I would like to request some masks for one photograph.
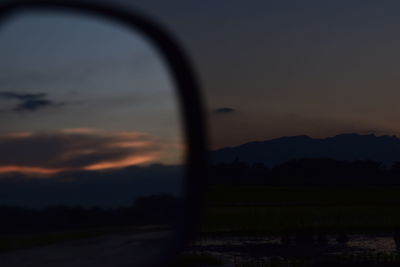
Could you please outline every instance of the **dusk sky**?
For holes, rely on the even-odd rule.
[[[52,173],[70,170],[98,170],[140,164],[162,163],[167,164],[177,164],[182,161],[183,151],[180,120],[172,82],[167,70],[158,54],[139,34],[115,24],[95,18],[64,14],[26,13],[9,21],[0,28],[0,135],[0,172],[17,171],[44,173]]]
[[[285,136],[305,134],[314,137],[324,137],[350,132],[400,135],[399,113],[400,34],[400,3],[392,1],[253,1],[249,4],[242,1],[212,1],[190,2],[184,1],[136,0],[134,5],[161,23],[176,36],[190,56],[201,81],[209,124],[211,149]],[[0,82],[2,93],[12,92],[20,95],[0,97],[1,105],[1,129],[1,134],[51,132],[85,132],[100,138],[111,138],[115,143],[122,131],[145,133],[142,138],[160,138],[171,149],[160,162],[178,162],[180,141],[179,122],[176,112],[172,86],[165,69],[154,53],[142,39],[130,34],[122,28],[106,23],[100,26],[89,19],[82,21],[57,15],[51,18],[30,17],[13,22],[2,28],[1,43]],[[22,94],[29,94],[33,105]],[[97,165],[92,161],[86,168]],[[138,137],[129,137],[128,143]]]
[[[163,23],[178,37],[191,56],[201,79],[209,113],[212,148],[236,145],[249,141],[269,139],[282,136],[306,134],[316,138],[351,132],[400,135],[399,117],[400,111],[400,51],[400,3],[396,1],[299,1],[295,0],[255,1],[181,1],[137,0],[135,5]],[[231,112],[214,112],[227,107]]]

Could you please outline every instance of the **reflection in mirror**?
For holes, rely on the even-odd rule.
[[[8,20],[0,30],[0,260],[3,266],[79,266],[84,263],[88,266],[120,266],[134,262],[135,266],[145,265],[166,251],[162,245],[167,244],[179,217],[183,190],[183,168],[184,146],[174,89],[166,68],[159,56],[143,38],[118,24],[93,17],[68,13],[29,12],[19,14]]]

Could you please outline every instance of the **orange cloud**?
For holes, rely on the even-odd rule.
[[[98,170],[114,168],[119,168],[134,165],[142,164],[148,162],[152,161],[157,157],[148,155],[146,156],[135,156],[118,161],[114,162],[107,162],[99,163],[88,166],[83,169],[87,170]]]
[[[140,132],[109,132],[88,128],[77,128],[75,129],[65,129],[57,132],[47,133],[37,133],[29,132],[11,133],[0,135],[0,173],[9,172],[25,172],[43,174],[52,174],[64,171],[83,170],[97,170],[126,167],[132,165],[161,162],[170,163],[179,158],[178,155],[183,153],[183,149],[176,145],[163,141],[148,134]],[[176,147],[171,151],[171,147]]]
[[[93,134],[101,132],[97,129],[93,128],[70,128],[68,129],[64,129],[60,132],[69,134],[67,133],[86,134]]]
[[[0,169],[0,173],[19,172],[31,173],[46,174],[52,174],[64,171],[67,171],[64,169],[49,169],[37,167],[33,167],[15,166],[1,166]]]

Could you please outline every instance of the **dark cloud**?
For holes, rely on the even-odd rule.
[[[22,94],[11,92],[0,92],[0,98],[12,99],[29,100],[33,100],[37,99],[44,98],[47,96],[46,93],[28,94]]]
[[[48,99],[46,99],[48,94],[44,93],[30,94],[25,94],[10,92],[0,92],[0,98],[13,100],[13,99],[18,101],[21,102],[17,104],[12,110],[13,111],[21,112],[22,111],[28,111],[32,112],[46,107],[63,105],[63,103],[56,103]]]
[[[109,133],[91,132],[87,130],[77,130],[54,133],[23,133],[11,134],[0,136],[0,170],[9,168],[11,166],[17,169],[21,169],[38,168],[46,170],[70,170],[89,169],[100,164],[107,164],[108,167],[128,165],[144,158],[151,160],[163,149],[162,145],[145,134],[131,132],[129,133]]]
[[[223,107],[215,109],[213,113],[216,114],[223,114],[232,113],[236,112],[236,110],[232,108],[228,107]]]
[[[34,99],[30,100],[26,100],[19,104],[13,109],[16,111],[35,111],[41,108],[43,108],[47,106],[53,106],[54,104],[53,102],[49,100],[39,99],[36,100]]]

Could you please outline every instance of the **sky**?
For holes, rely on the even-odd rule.
[[[399,116],[399,87],[400,55],[399,51],[400,5],[397,1],[347,0],[334,1],[256,0],[246,3],[238,0],[220,1],[143,0],[121,1],[125,6],[139,9],[161,24],[181,43],[191,60],[200,80],[208,124],[210,149],[239,145],[246,142],[296,135],[308,135],[312,137],[325,137],[343,133],[366,133],[400,135]],[[13,102],[4,93],[0,123],[8,126],[0,128],[2,134],[56,132],[58,137],[68,138],[72,131],[90,132],[97,137],[116,139],[122,131],[135,132],[139,131],[175,144],[180,135],[176,133],[177,113],[166,99],[174,101],[168,76],[158,60],[147,60],[153,51],[146,50],[146,43],[109,24],[98,27],[91,22],[56,16],[57,23],[49,23],[43,18],[26,18],[2,28],[1,46],[0,79],[1,91],[18,93]],[[26,103],[22,94],[28,93],[37,100]],[[141,67],[132,72],[127,71],[129,64]],[[92,168],[96,164],[91,162],[83,168]],[[135,87],[133,92],[128,85],[131,80]],[[180,154],[173,148],[172,155]],[[37,30],[28,30],[28,24]],[[40,72],[36,67],[40,61]]]
[[[155,163],[170,164],[181,164],[184,152],[180,120],[173,83],[170,78],[167,68],[157,52],[153,48],[140,34],[113,22],[97,18],[65,13],[26,12],[13,17],[0,27],[0,113],[0,173],[17,172],[45,174],[54,174],[66,171],[92,170],[94,171],[125,167],[138,164],[147,165]]]
[[[325,137],[343,133],[367,133],[400,135],[399,115],[400,111],[399,99],[400,43],[400,3],[396,1],[348,0],[329,1],[311,0],[300,1],[296,0],[248,1],[233,0],[225,1],[184,1],[138,0],[134,3],[141,10],[160,22],[178,38],[190,56],[199,76],[208,113],[211,149],[238,145],[249,141],[266,140],[282,136],[301,135],[305,134],[314,137]]]

